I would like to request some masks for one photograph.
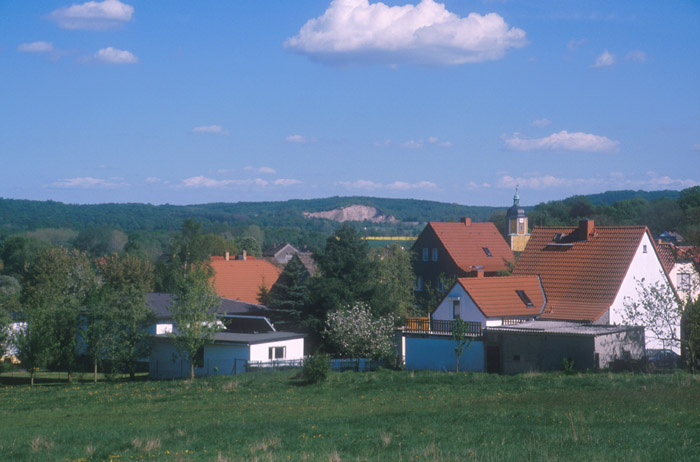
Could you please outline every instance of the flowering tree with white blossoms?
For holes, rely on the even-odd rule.
[[[332,312],[327,315],[326,324],[323,334],[337,350],[341,356],[348,358],[366,358],[375,359],[391,357],[393,353],[394,317],[390,315],[377,318],[373,317],[370,308],[365,304],[359,303],[351,307]]]

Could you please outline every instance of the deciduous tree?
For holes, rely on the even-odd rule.
[[[394,346],[393,341],[395,320],[392,315],[377,317],[373,316],[372,311],[367,305],[358,302],[354,306],[329,313],[325,325],[324,335],[340,356],[346,358],[390,359],[393,355]]]
[[[174,331],[170,334],[180,357],[190,363],[190,378],[194,380],[194,372],[195,366],[202,367],[197,362],[198,354],[206,344],[213,342],[215,334],[218,330],[216,314],[220,305],[220,299],[216,294],[211,284],[211,269],[209,265],[204,263],[193,263],[190,267],[187,276],[181,279],[174,294],[174,301],[171,308],[174,324]]]

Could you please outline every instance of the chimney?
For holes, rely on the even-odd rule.
[[[477,278],[484,278],[484,271],[482,267],[481,269],[477,269]]]
[[[461,221],[466,227],[470,227],[471,225],[471,218],[469,217],[463,217],[461,220]]]
[[[243,250],[242,253],[242,260],[245,261],[246,261],[247,257],[247,253],[246,250]]]
[[[230,259],[230,253],[227,251],[226,250],[224,257],[225,257],[225,261],[229,261]]]
[[[594,227],[594,220],[587,219],[589,220],[582,220],[579,222],[578,239],[581,240],[588,240],[589,236],[593,235]]]

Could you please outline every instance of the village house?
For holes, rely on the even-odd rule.
[[[605,325],[620,325],[624,323],[623,315],[626,302],[639,299],[639,281],[649,284],[658,283],[670,287],[670,278],[659,257],[659,253],[648,229],[644,226],[603,227],[595,225],[594,220],[582,220],[577,227],[535,227],[528,243],[513,271],[513,276],[540,276],[547,300],[547,304],[539,319],[567,321]],[[669,348],[647,328],[645,335],[647,348]]]
[[[428,284],[433,288],[443,291],[441,276],[454,277],[475,277],[480,270],[487,276],[494,276],[500,271],[507,271],[514,260],[514,254],[493,223],[489,222],[483,223],[472,222],[470,218],[464,218],[459,222],[430,222],[421,233],[411,249],[414,254],[414,272],[416,276],[415,291],[422,292]]]
[[[700,274],[698,274],[697,267],[700,266],[700,255],[694,247],[690,246],[678,246],[671,243],[666,243],[659,240],[657,247],[659,251],[660,258],[682,302],[685,303],[689,300],[696,300],[700,295]]]
[[[215,274],[213,284],[217,294],[221,297],[232,299],[254,304],[259,302],[258,297],[262,288],[270,290],[277,281],[282,270],[268,261],[249,256],[244,252],[236,258],[231,258],[228,252],[223,256],[212,256],[210,264]]]
[[[219,307],[212,307],[212,312],[217,311],[217,321],[221,328],[215,335],[213,342],[204,346],[198,356],[194,374],[199,377],[220,374],[236,374],[244,372],[253,364],[262,366],[292,364],[299,365],[304,356],[304,334],[288,332],[277,331],[268,317],[273,311],[264,306],[223,298]],[[156,322],[149,330],[152,334],[151,351],[149,359],[149,377],[156,379],[184,378],[189,376],[189,362],[179,357],[170,333],[176,332],[170,310],[173,300],[171,294],[149,293],[146,298],[156,317]]]

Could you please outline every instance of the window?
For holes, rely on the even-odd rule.
[[[453,300],[453,319],[461,319],[460,310],[460,300]]]
[[[423,280],[422,276],[417,276],[416,280],[415,281],[415,290],[418,291],[422,291],[423,289]]]
[[[492,254],[488,247],[482,247],[482,248],[484,252],[488,257],[492,257]]]
[[[429,259],[429,249],[427,248],[423,248],[422,251],[422,257],[423,261],[428,261]]]
[[[680,290],[685,291],[689,291],[690,289],[691,275],[688,273],[678,273],[677,278],[677,288]]]
[[[647,245],[643,245],[643,253],[647,253]]]
[[[534,307],[533,303],[524,290],[516,290],[516,292],[526,306],[527,307]]]
[[[270,347],[268,351],[268,359],[272,360],[275,359],[284,359],[286,356],[286,348],[285,346],[282,346],[278,347]]]
[[[433,248],[432,251],[432,261],[437,262],[438,260],[438,250],[437,248]]]

